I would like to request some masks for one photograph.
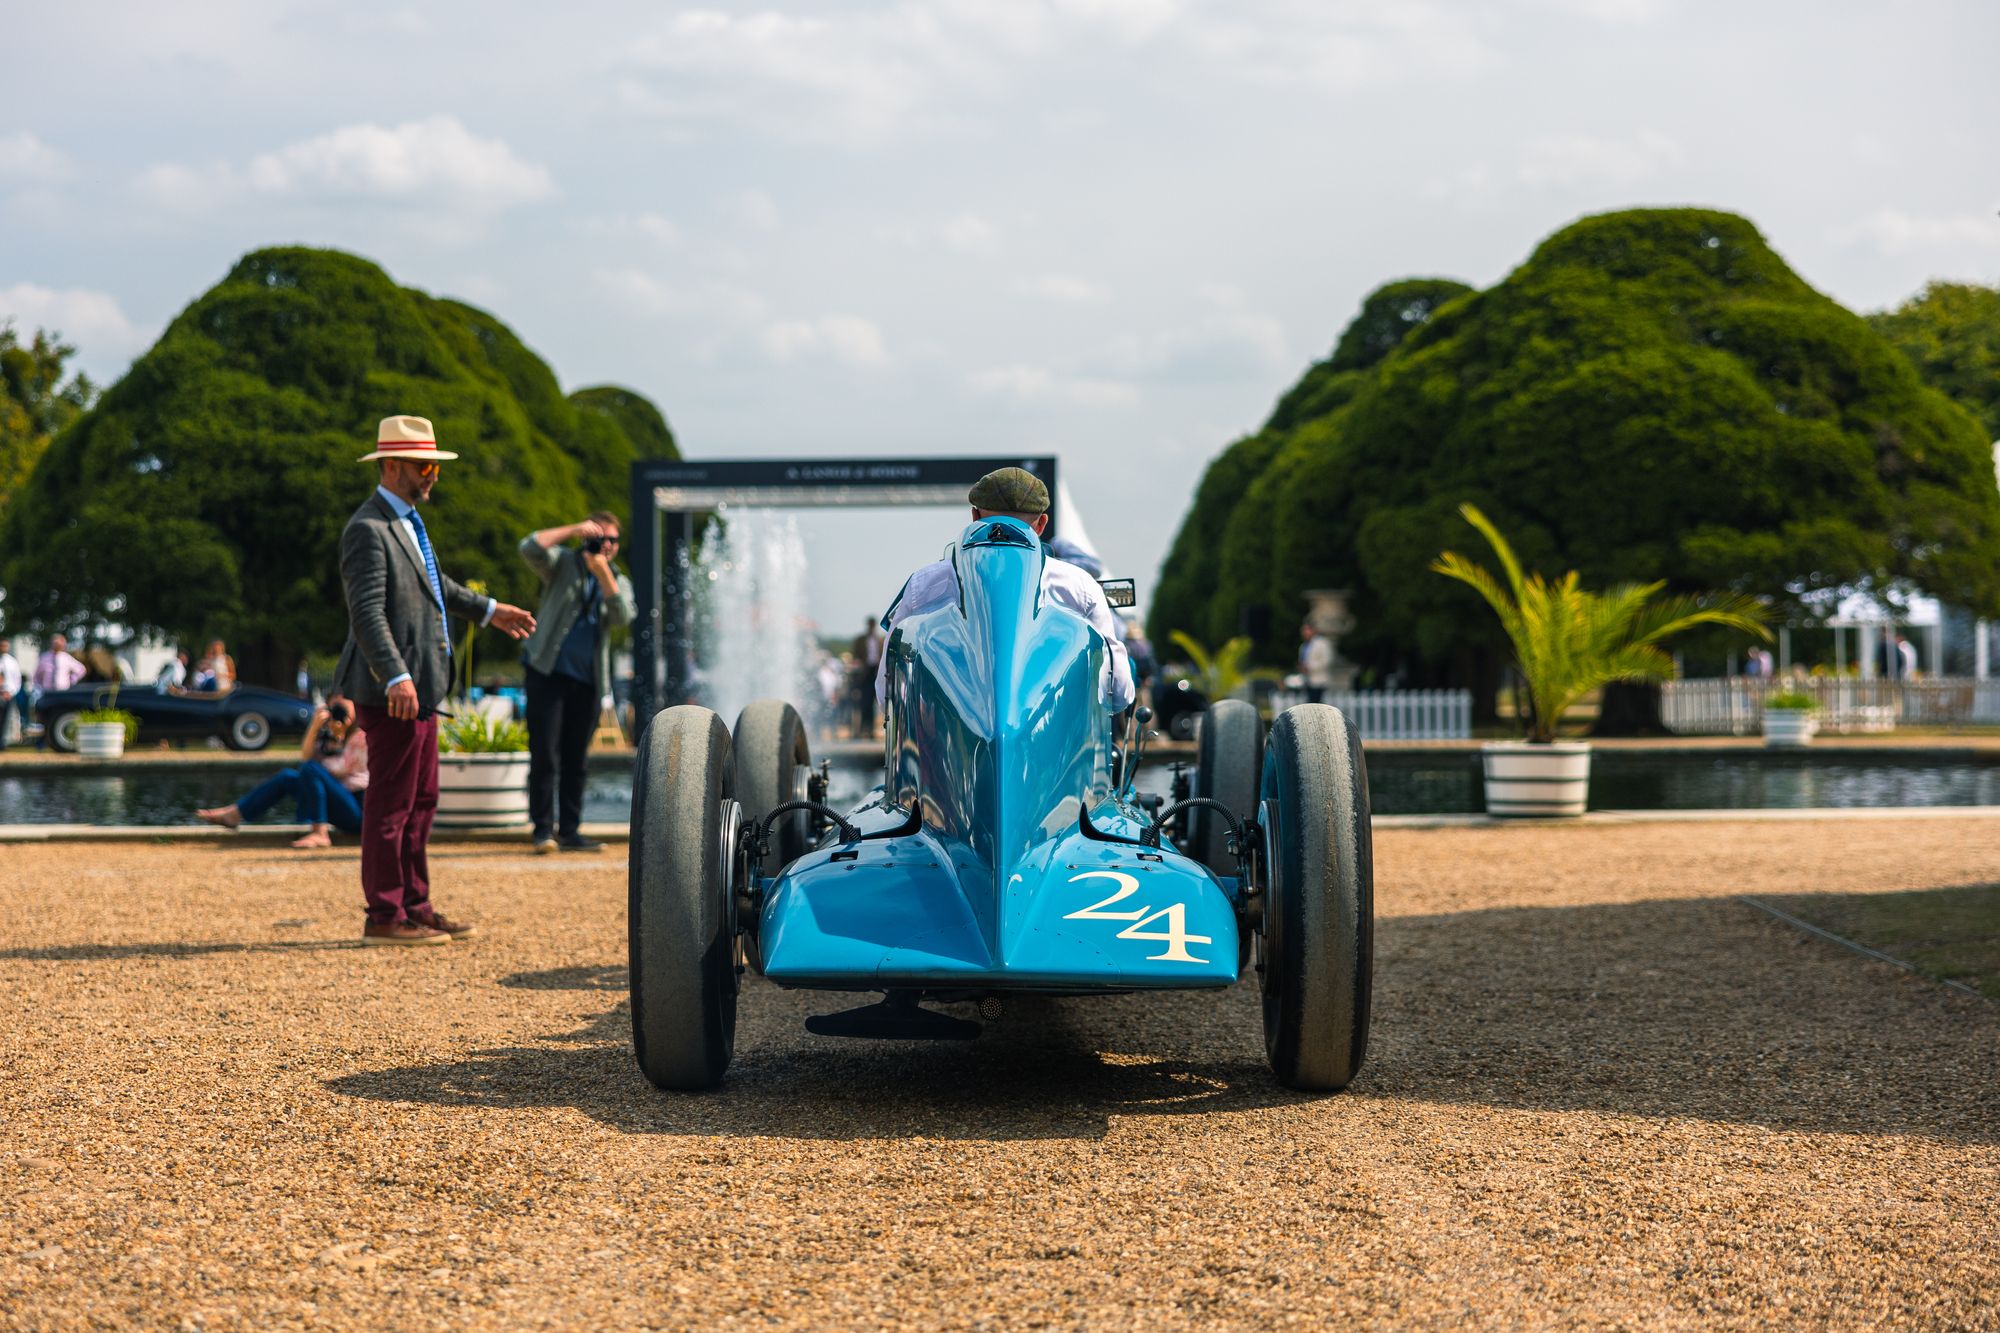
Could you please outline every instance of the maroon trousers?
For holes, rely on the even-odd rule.
[[[427,847],[438,799],[439,763],[436,716],[416,721],[396,721],[384,707],[356,706],[357,718],[366,738],[369,778],[361,825],[361,879],[370,924],[430,919]]]

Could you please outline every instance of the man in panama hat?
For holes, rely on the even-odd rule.
[[[534,630],[532,614],[469,591],[442,572],[418,506],[428,501],[442,463],[458,456],[438,448],[430,420],[400,414],[380,421],[377,448],[359,461],[378,461],[379,487],[351,516],[341,537],[340,564],[350,616],[350,632],[335,672],[335,689],[353,702],[367,742],[369,789],[363,804],[361,877],[366,906],[365,943],[391,945],[444,944],[473,933],[473,927],[438,913],[430,902],[426,847],[438,798],[437,707],[453,681],[447,612],[523,639]]]
[[[1077,565],[1049,553],[1042,566],[1041,585],[1044,602],[1083,619],[1101,634],[1107,649],[1101,688],[1103,705],[1110,711],[1121,711],[1133,703],[1135,692],[1130,662],[1120,630],[1097,578]],[[974,521],[995,516],[1020,520],[1040,536],[1048,529],[1050,500],[1046,483],[1023,468],[1007,466],[984,475],[967,492]],[[960,596],[953,562],[946,558],[923,567],[911,575],[880,621],[885,634],[903,620],[956,603]],[[876,675],[875,696],[878,702],[885,700],[888,653],[884,653]]]

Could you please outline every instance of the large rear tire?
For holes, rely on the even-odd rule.
[[[738,984],[732,841],[736,819],[731,738],[719,717],[703,707],[679,706],[658,713],[640,740],[634,774],[629,855],[628,948],[634,1046],[639,1066],[650,1081],[665,1090],[699,1090],[719,1084],[733,1052]]]
[[[1343,1089],[1359,1071],[1366,1053],[1372,981],[1372,838],[1365,762],[1357,736],[1336,707],[1305,703],[1284,712],[1273,724],[1263,766],[1261,815],[1267,852],[1259,945],[1267,1053],[1278,1080],[1292,1088],[1326,1091]]]
[[[804,778],[810,767],[809,738],[802,719],[790,703],[776,699],[755,701],[744,708],[736,723],[733,743],[737,801],[741,804],[745,826],[761,820],[780,805],[806,796]],[[772,832],[760,874],[771,877],[811,848],[812,816],[802,809],[784,816]]]
[[[1221,802],[1240,820],[1250,818],[1257,806],[1263,762],[1264,727],[1257,709],[1247,701],[1228,699],[1212,704],[1201,717],[1191,795]],[[1218,876],[1240,875],[1239,859],[1228,851],[1228,825],[1216,811],[1198,807],[1188,813],[1189,853]]]

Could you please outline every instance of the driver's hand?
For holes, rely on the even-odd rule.
[[[419,711],[418,695],[413,681],[401,681],[389,689],[387,696],[387,709],[392,718],[403,721],[415,721]]]

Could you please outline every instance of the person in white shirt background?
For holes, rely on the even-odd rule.
[[[16,733],[16,714],[23,701],[22,693],[24,681],[18,661],[13,655],[11,641],[0,637],[0,749],[4,749],[11,741]]]

